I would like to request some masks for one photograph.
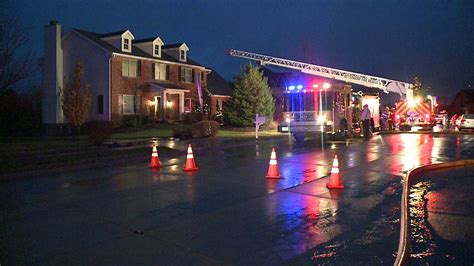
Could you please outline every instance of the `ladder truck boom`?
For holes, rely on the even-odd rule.
[[[411,84],[379,77],[368,75],[342,70],[292,60],[279,58],[271,56],[264,55],[248,52],[230,49],[228,53],[231,56],[249,59],[257,61],[262,65],[271,65],[298,70],[304,73],[342,81],[382,90],[387,93],[392,92],[399,93],[401,96],[405,94],[407,99],[411,99],[413,97],[412,86]]]

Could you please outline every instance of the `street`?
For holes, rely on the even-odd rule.
[[[150,265],[223,264],[254,265],[287,264],[392,264],[397,251],[399,233],[401,178],[409,169],[426,164],[474,158],[474,138],[468,135],[405,134],[377,135],[367,142],[359,140],[326,143],[310,140],[299,146],[286,137],[255,140],[207,140],[193,144],[194,154],[199,171],[183,173],[187,142],[177,142],[170,145],[183,153],[179,158],[160,157],[163,166],[160,170],[149,169],[149,159],[142,163],[97,168],[0,183],[0,261],[1,265],[36,264]],[[335,154],[338,155],[344,189],[328,191],[326,185]],[[265,179],[272,146],[276,148],[279,169],[282,179]]]

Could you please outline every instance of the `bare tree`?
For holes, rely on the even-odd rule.
[[[0,17],[0,94],[17,87],[19,83],[32,77],[39,70],[37,59],[28,47],[27,48],[28,40],[27,35],[19,20],[16,16]]]
[[[73,73],[70,78],[69,82],[67,82],[63,91],[63,99],[62,108],[65,116],[77,129],[78,135],[80,132],[80,128],[87,119],[91,103],[91,95],[90,88],[89,84],[83,81],[84,69],[83,63],[77,62]]]

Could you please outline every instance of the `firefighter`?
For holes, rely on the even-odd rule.
[[[456,122],[458,118],[457,114],[454,114],[451,118],[451,127],[452,129],[456,129]]]
[[[371,118],[371,113],[368,107],[368,103],[363,106],[362,114],[363,130],[364,139],[367,140],[370,138],[370,126]]]

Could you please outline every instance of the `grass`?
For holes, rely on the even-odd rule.
[[[114,133],[111,138],[113,140],[134,139],[160,138],[165,137],[171,137],[173,136],[173,132],[172,127],[162,127],[158,128],[152,128],[146,129],[132,130]]]
[[[96,163],[107,162],[114,160],[119,160],[124,158],[124,151],[111,148],[104,146],[98,146],[91,144],[86,136],[76,136],[74,137],[40,138],[33,138],[21,141],[0,142],[0,176],[27,171],[49,169],[81,165],[90,165]],[[179,125],[170,124],[156,126],[144,129],[124,129],[112,135],[112,140],[123,140],[146,139],[157,137],[171,137],[173,134],[173,128],[180,127],[190,127]],[[218,137],[231,139],[242,138],[255,138],[255,128],[231,128],[225,127],[219,131]],[[139,156],[149,156],[149,150],[142,148],[126,150],[127,158]],[[259,137],[267,137],[284,136],[275,130],[259,130]]]
[[[159,125],[154,125],[150,127],[146,128],[127,128],[121,129],[111,135],[111,140],[135,140],[139,139],[160,138],[165,138],[173,136],[173,129],[182,128],[188,128],[192,125],[170,124],[163,124]]]
[[[229,138],[255,138],[255,128],[224,128],[219,131],[218,136],[218,137]],[[271,130],[259,130],[259,137],[276,137],[285,135],[279,132],[275,129]]]

